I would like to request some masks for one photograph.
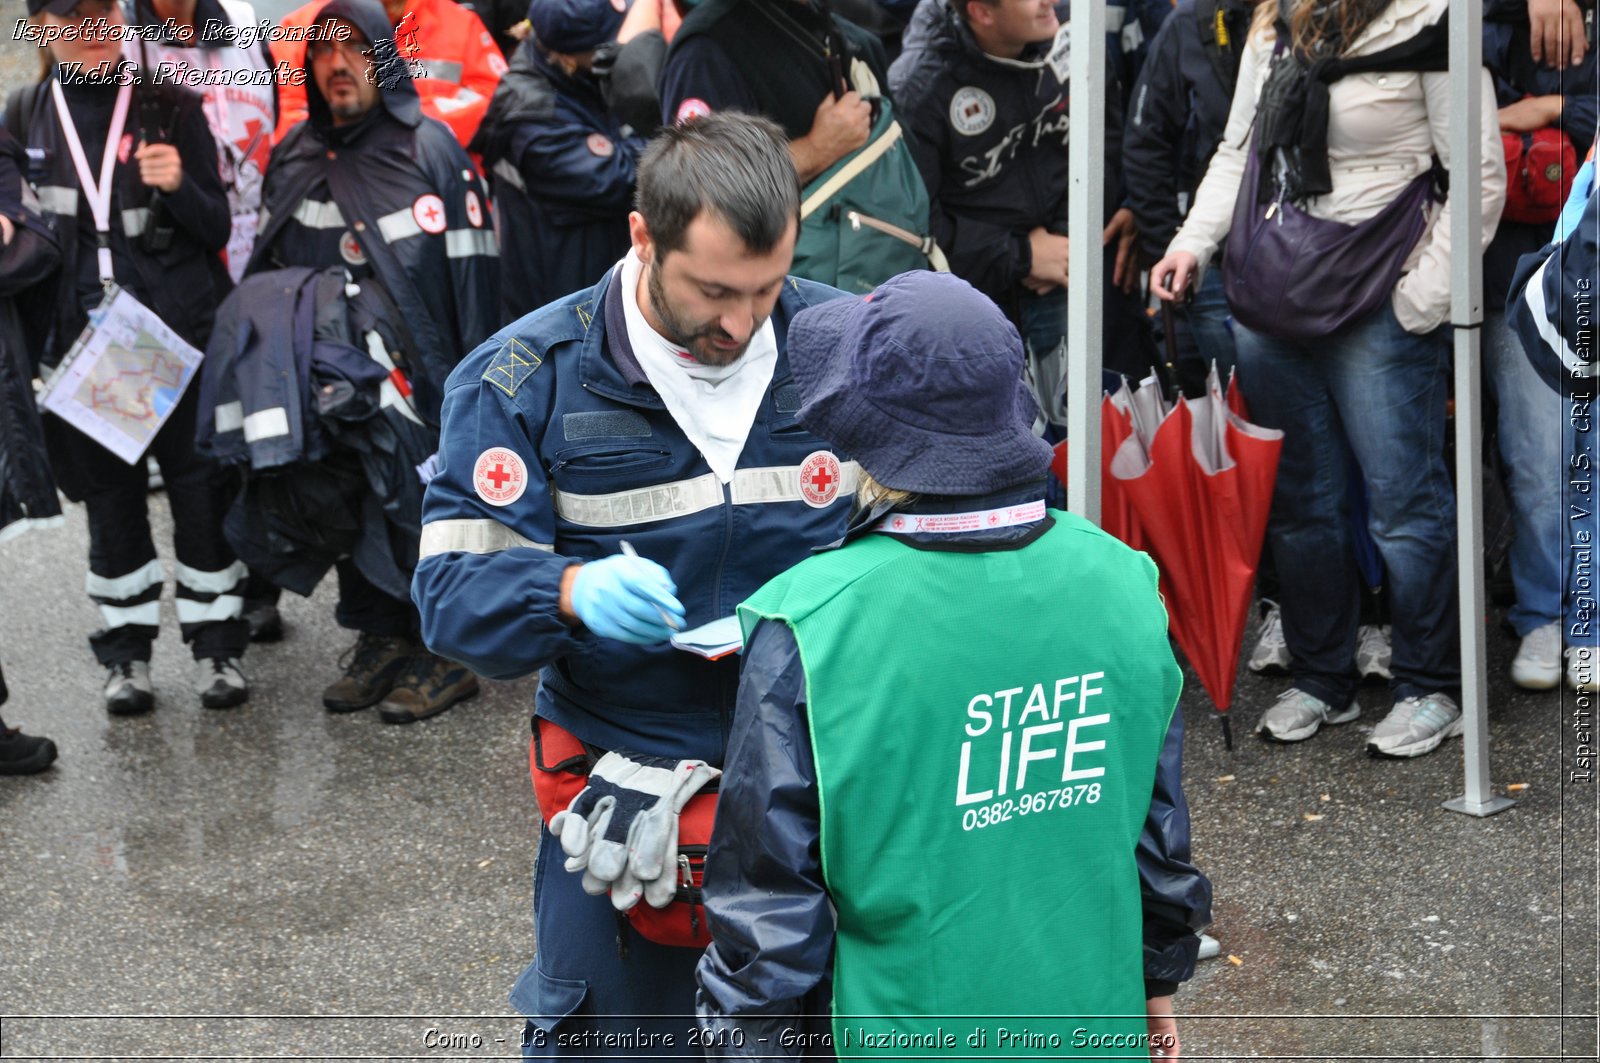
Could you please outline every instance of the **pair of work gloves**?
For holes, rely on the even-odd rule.
[[[722,773],[704,761],[608,752],[596,764],[585,787],[566,809],[552,817],[549,827],[567,855],[564,866],[568,872],[582,872],[582,889],[596,896],[610,891],[613,906],[619,911],[628,911],[642,899],[656,909],[670,904],[677,890],[679,815],[690,798]]]

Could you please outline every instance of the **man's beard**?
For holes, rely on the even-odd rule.
[[[708,340],[733,338],[715,322],[699,327],[684,323],[670,308],[657,266],[653,265],[649,269],[647,289],[651,307],[667,340],[685,349],[694,360],[702,365],[714,367],[725,367],[739,360],[746,352],[755,333],[736,349],[729,351],[712,347]]]

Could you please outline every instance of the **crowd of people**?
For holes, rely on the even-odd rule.
[[[322,703],[402,725],[435,716],[479,692],[478,680],[539,673],[532,768],[544,822],[535,876],[538,953],[513,991],[529,1054],[586,1054],[616,1032],[613,1017],[700,1014],[710,1031],[827,1013],[826,997],[878,1015],[937,998],[957,1012],[1028,1000],[1036,969],[1116,969],[1116,979],[1075,999],[1083,1014],[1149,1013],[1148,1037],[1171,1038],[1171,994],[1192,971],[1211,887],[1190,860],[1174,667],[1149,561],[1044,504],[1050,448],[1066,431],[1066,394],[1069,13],[1051,0],[533,0],[312,0],[264,34],[244,0],[26,0],[42,48],[41,78],[8,93],[0,150],[3,517],[9,525],[56,515],[55,484],[88,515],[88,591],[104,625],[90,636],[111,715],[151,712],[163,581],[146,511],[152,474],[174,511],[177,616],[202,706],[225,710],[248,700],[247,644],[285,637],[277,596],[337,576],[336,621],[355,634]],[[1292,675],[1257,733],[1287,743],[1354,719],[1363,672],[1387,678],[1394,698],[1368,749],[1402,759],[1428,753],[1461,729],[1454,496],[1446,454],[1451,253],[1485,256],[1484,369],[1515,527],[1515,684],[1597,690],[1594,646],[1572,644],[1561,490],[1571,424],[1506,322],[1505,295],[1519,257],[1543,247],[1598,120],[1592,10],[1568,0],[1490,0],[1486,8],[1479,182],[1451,190],[1445,0],[1131,0],[1108,19],[1103,299],[1106,369],[1194,393],[1210,363],[1235,372],[1254,421],[1285,435],[1260,581],[1273,604],[1250,667]],[[981,997],[950,995],[952,965],[1008,934],[1005,911],[952,928],[934,901],[972,912],[990,874],[1021,873],[1011,809],[1042,810],[1075,807],[1101,864],[1065,861],[1057,880],[1117,879],[1106,940],[1070,961],[1042,957]],[[140,461],[131,463],[17,395],[70,357],[110,292],[128,293],[206,358]],[[889,707],[957,697],[968,706],[936,767],[874,755],[919,721]],[[1055,616],[1044,643],[999,624],[989,665],[922,669],[977,633],[950,599],[975,615]],[[867,852],[904,884],[934,854],[973,871],[936,898],[875,892]],[[674,649],[672,635],[737,613],[750,641],[742,664]],[[6,729],[0,769],[43,771],[55,746]],[[1449,214],[1464,195],[1482,205],[1481,247],[1451,250]],[[900,793],[959,794],[954,815],[904,808],[874,781]],[[1104,616],[1052,594],[1046,573],[1066,568]],[[877,650],[908,614],[929,618],[886,658]],[[719,833],[711,839],[707,784],[721,775]],[[1049,848],[1041,815],[1029,822],[1024,854]],[[1057,757],[1067,786],[1034,793]],[[1324,249],[1314,261],[1283,250],[1292,238]],[[1115,689],[1118,713],[1083,715]]]

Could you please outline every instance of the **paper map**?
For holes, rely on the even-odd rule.
[[[90,314],[90,321],[40,395],[40,405],[59,416],[131,465],[141,458],[195,376],[203,355],[166,326],[154,313],[125,291],[113,288],[102,305]]]

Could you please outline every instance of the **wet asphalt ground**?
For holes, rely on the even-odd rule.
[[[55,738],[62,758],[45,776],[0,780],[0,1056],[7,1059],[254,1058],[485,1058],[515,1055],[520,1026],[504,995],[532,952],[529,911],[536,824],[526,766],[527,721],[535,682],[485,683],[483,695],[429,722],[384,726],[371,711],[336,717],[321,709],[320,693],[352,638],[333,624],[331,581],[311,600],[285,597],[286,641],[254,648],[245,663],[255,690],[248,706],[226,712],[200,709],[169,603],[153,666],[159,707],[145,718],[109,719],[99,704],[101,677],[84,639],[97,615],[82,593],[86,536],[80,508],[71,507],[64,530],[26,535],[0,548],[0,653],[13,694],[6,721]],[[1504,677],[1514,643],[1490,621],[1492,780],[1517,806],[1484,820],[1440,808],[1464,789],[1460,740],[1414,762],[1375,761],[1365,755],[1365,735],[1388,707],[1381,688],[1362,691],[1363,717],[1298,746],[1266,746],[1248,732],[1283,684],[1244,673],[1235,696],[1233,752],[1192,676],[1187,691],[1187,776],[1197,859],[1214,879],[1220,958],[1206,961],[1178,999],[1185,1056],[1194,1059],[1594,1059],[1596,1055],[1596,784],[1565,781],[1574,761],[1573,694],[1517,692]],[[1041,910],[1040,930],[1071,942],[1071,922]],[[159,541],[170,542],[163,496],[152,495]]]

